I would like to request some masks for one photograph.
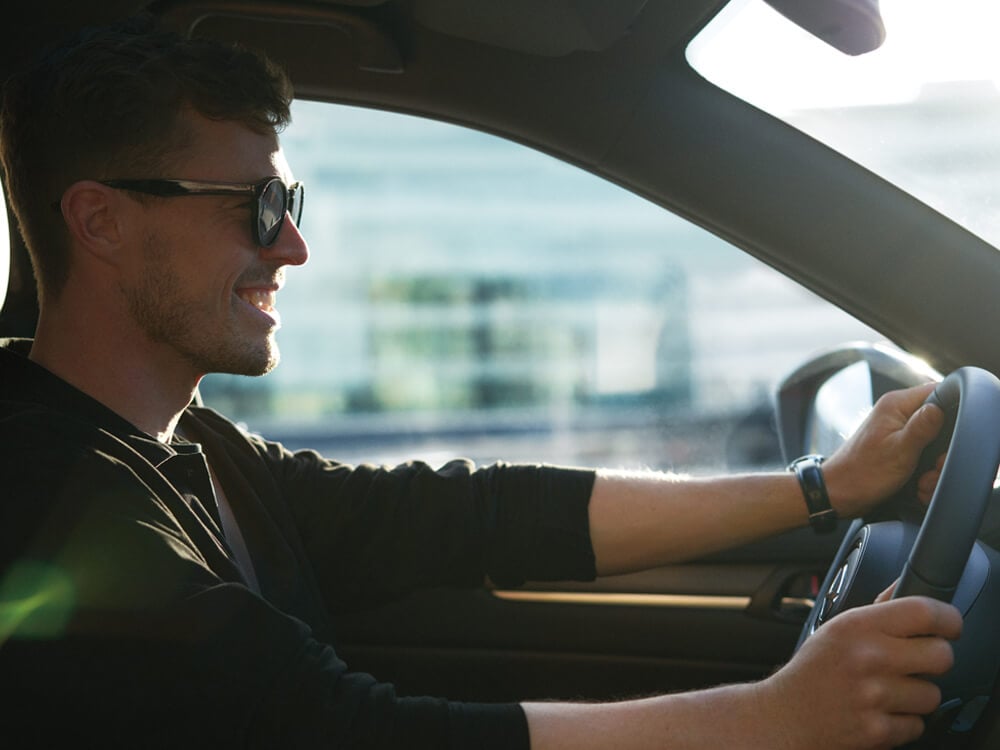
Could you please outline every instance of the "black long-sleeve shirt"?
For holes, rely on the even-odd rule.
[[[97,402],[26,358],[28,341],[0,346],[0,734],[14,746],[49,746],[52,737],[69,736],[80,747],[283,747],[520,748],[528,746],[526,722],[518,705],[456,703],[436,698],[405,698],[371,676],[353,672],[336,656],[330,614],[397,597],[425,585],[479,586],[486,575],[503,586],[530,579],[592,578],[595,570],[586,517],[593,473],[552,467],[495,465],[481,470],[457,460],[437,470],[417,462],[390,468],[338,464],[309,451],[294,453],[246,433],[212,411],[191,406],[181,418],[181,430],[192,442],[161,444]],[[219,481],[245,540],[253,575],[241,567],[221,520],[205,458]]]

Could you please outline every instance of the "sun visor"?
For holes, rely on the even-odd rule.
[[[523,53],[549,57],[559,57],[578,51],[602,51],[628,33],[632,23],[646,4],[646,0],[506,0],[418,0],[414,4],[414,15],[418,22],[436,32]]]
[[[363,71],[382,73],[400,73],[404,70],[401,56],[394,40],[381,26],[345,6],[373,6],[382,4],[384,0],[355,0],[304,6],[281,5],[267,2],[215,3],[210,1],[175,5],[164,14],[164,21],[184,33],[238,42],[272,53],[276,30],[284,30],[287,36],[294,37],[300,49],[320,49],[329,51],[331,65],[336,57],[344,57],[343,62]]]

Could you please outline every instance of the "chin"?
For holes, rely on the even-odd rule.
[[[245,366],[241,374],[249,376],[259,376],[264,375],[272,371],[278,364],[280,360],[280,354],[276,345],[272,343],[262,351],[247,353],[253,355],[246,357]]]
[[[272,371],[280,361],[280,353],[277,345],[271,335],[265,342],[244,343],[241,345],[218,346],[198,357],[198,368],[206,373],[220,373],[249,376],[253,377],[264,375]]]

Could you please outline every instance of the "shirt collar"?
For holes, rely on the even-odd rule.
[[[0,401],[27,403],[36,405],[78,418],[112,434],[125,442],[155,466],[177,454],[174,448],[158,441],[104,405],[60,378],[42,366],[28,358],[32,344],[32,339],[0,339]]]

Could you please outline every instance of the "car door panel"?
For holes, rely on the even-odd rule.
[[[638,574],[600,578],[592,583],[564,582],[534,583],[515,590],[428,590],[370,611],[340,617],[337,621],[339,650],[350,666],[395,682],[404,693],[439,694],[466,700],[510,700],[528,698],[607,699],[656,691],[682,690],[763,677],[791,655],[810,604],[810,587],[822,576],[839,540],[838,535],[820,537],[806,529],[698,562],[667,566]],[[797,558],[787,557],[787,550],[807,549],[809,553]]]

